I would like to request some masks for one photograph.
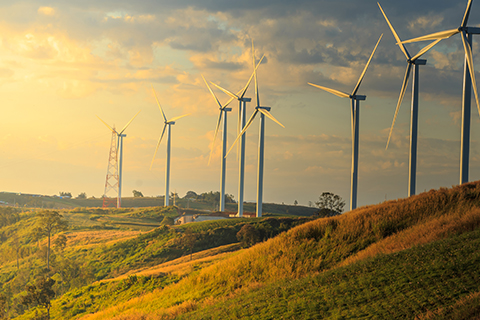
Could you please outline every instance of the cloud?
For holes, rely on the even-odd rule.
[[[41,14],[48,16],[52,16],[55,15],[56,12],[54,8],[50,7],[39,7],[38,9],[38,13]]]

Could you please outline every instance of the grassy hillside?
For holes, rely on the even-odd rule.
[[[53,319],[216,319],[275,319],[279,318],[312,319],[366,318],[393,319],[415,318],[424,319],[474,319],[480,316],[480,184],[476,182],[449,189],[434,190],[409,198],[357,209],[339,216],[308,221],[295,219],[240,219],[193,224],[172,228],[164,227],[139,235],[130,234],[130,239],[118,242],[83,248],[82,258],[93,276],[88,285],[74,286],[53,301],[52,312]],[[267,240],[242,250],[233,235],[245,224],[252,224]],[[196,234],[195,253],[189,261],[189,250],[182,241],[190,231]],[[30,319],[35,312],[31,310],[17,319]],[[82,253],[75,248],[70,254]]]

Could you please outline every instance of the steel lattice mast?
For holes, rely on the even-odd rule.
[[[109,158],[105,185],[105,189],[103,197],[103,208],[109,207],[113,204],[118,206],[119,202],[118,193],[119,182],[118,167],[117,136],[116,132],[112,131],[111,145],[109,154]],[[109,197],[109,194],[116,195],[113,197]]]

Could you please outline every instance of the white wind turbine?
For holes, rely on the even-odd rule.
[[[121,197],[122,185],[123,151],[123,139],[127,135],[123,133],[126,129],[140,112],[140,110],[123,128],[120,132],[117,132],[115,128],[110,126],[104,121],[99,117],[97,116],[98,119],[103,123],[113,132],[117,135],[117,150],[119,149],[120,150],[119,155],[120,155],[119,159],[118,168],[119,175],[118,178],[118,191],[117,204],[117,208],[121,208]]]
[[[379,3],[377,3],[398,44],[400,49],[407,59],[407,67],[402,87],[400,93],[395,112],[389,135],[387,142],[386,149],[388,148],[397,115],[401,104],[405,95],[412,67],[413,66],[412,94],[411,111],[410,136],[409,172],[408,196],[414,195],[416,191],[416,175],[417,153],[418,121],[418,106],[419,84],[419,65],[425,65],[427,60],[419,59],[419,58],[437,44],[441,39],[436,40],[424,48],[416,55],[412,57],[402,43],[398,35],[386,15],[383,9]]]
[[[220,198],[219,209],[222,213],[225,209],[225,195],[226,173],[226,158],[227,136],[227,113],[233,109],[227,107],[229,103],[234,99],[230,98],[225,105],[222,106],[217,97],[211,89],[202,74],[202,77],[210,92],[214,98],[219,107],[220,112],[219,117],[217,123],[211,150],[208,162],[209,165],[210,163],[213,152],[216,139],[220,126],[221,121],[223,115],[223,124],[222,147],[221,172],[221,187]]]
[[[462,113],[461,147],[460,164],[460,185],[469,181],[469,159],[471,112],[471,89],[473,85],[474,94],[479,114],[480,114],[480,106],[476,84],[472,50],[472,42],[473,34],[480,34],[480,28],[472,27],[467,27],[469,17],[473,0],[468,0],[467,6],[460,27],[454,29],[443,31],[420,37],[401,42],[404,43],[410,43],[429,40],[434,40],[445,39],[459,33],[461,34],[465,53],[464,67],[463,88]]]
[[[359,122],[360,100],[366,100],[366,95],[357,95],[357,92],[364,77],[368,67],[372,59],[380,41],[383,35],[382,34],[376,44],[355,87],[351,94],[348,94],[340,91],[309,83],[311,85],[343,98],[350,98],[352,104],[351,108],[352,146],[352,158],[351,181],[350,210],[356,209],[357,204],[357,192],[358,170],[358,160],[359,138]]]
[[[243,129],[237,137],[227,154],[233,149],[233,147],[241,137],[243,137],[246,131],[252,123],[256,115],[260,113],[260,128],[259,135],[258,156],[257,179],[257,194],[256,217],[262,217],[263,193],[263,182],[264,160],[265,122],[265,116],[266,116],[284,128],[284,126],[270,114],[271,107],[260,106],[260,102],[259,95],[257,77],[256,70],[260,64],[261,60],[255,68],[255,53],[252,41],[252,56],[254,69],[255,87],[255,93],[256,97],[257,105],[254,112],[248,121],[245,125]]]
[[[264,57],[264,54],[256,66],[254,64],[254,71],[248,81],[244,88],[242,89],[236,94],[214,83],[211,83],[231,97],[227,104],[233,99],[237,99],[239,102],[239,110],[237,130],[237,134],[244,129],[246,121],[246,102],[250,102],[252,98],[245,98],[244,96],[254,76],[255,72],[260,65]],[[244,187],[245,163],[245,155],[246,135],[243,135],[240,142],[238,156],[239,154],[239,171],[238,204],[238,215],[243,217]],[[217,130],[220,122],[220,117],[217,123]],[[222,156],[225,160],[226,155]]]
[[[190,114],[186,114],[181,116],[175,117],[169,120],[168,121],[159,102],[155,91],[152,85],[152,89],[159,108],[161,112],[164,119],[164,125],[162,133],[160,137],[157,145],[155,151],[151,164],[150,169],[151,170],[156,155],[168,125],[167,140],[167,151],[166,156],[165,177],[165,195],[164,206],[169,206],[169,193],[170,171],[170,165],[171,143],[171,126],[175,124],[175,121],[180,119]]]

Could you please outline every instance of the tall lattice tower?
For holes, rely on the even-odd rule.
[[[107,172],[106,179],[104,196],[103,197],[103,208],[110,207],[112,204],[118,208],[121,206],[120,200],[118,197],[119,186],[118,163],[117,137],[117,134],[113,127],[111,142]]]

